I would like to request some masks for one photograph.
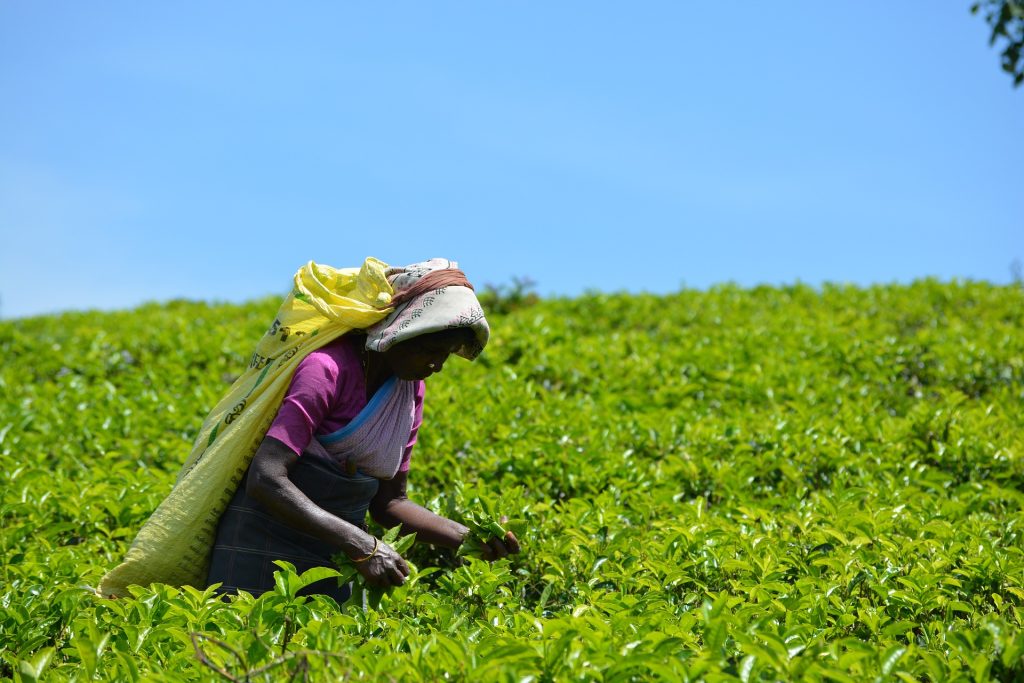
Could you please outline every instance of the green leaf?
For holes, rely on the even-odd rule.
[[[756,658],[752,655],[748,655],[741,660],[739,671],[739,677],[743,683],[749,683],[752,672],[756,663]]]
[[[341,572],[332,568],[319,566],[311,568],[302,573],[291,586],[296,593],[301,590],[314,583],[322,580],[341,576]]]
[[[55,652],[54,647],[49,647],[41,649],[37,652],[28,660],[21,660],[18,665],[20,674],[23,680],[34,682],[40,678],[51,662]]]
[[[943,681],[947,679],[948,675],[948,668],[939,656],[931,652],[926,651],[922,651],[918,654],[924,662],[927,668],[929,677],[932,681]]]
[[[403,555],[414,545],[416,538],[416,534],[413,533],[403,536],[393,543],[389,543],[395,551],[401,555]]]
[[[968,603],[961,601],[954,600],[947,603],[947,608],[952,611],[965,613],[968,614],[973,614],[975,611],[974,607]]]
[[[889,647],[882,656],[881,661],[881,670],[884,675],[890,675],[894,668],[906,652],[908,648],[897,645]]]
[[[819,667],[815,670],[830,680],[837,681],[840,683],[863,683],[846,672],[839,669],[827,667]]]
[[[882,629],[882,634],[889,637],[903,634],[917,627],[917,623],[915,622],[902,620],[891,623]]]

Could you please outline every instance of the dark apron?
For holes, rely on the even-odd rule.
[[[297,531],[276,519],[266,508],[246,494],[246,478],[242,482],[220,519],[211,559],[206,585],[221,582],[218,592],[233,594],[242,589],[256,596],[274,588],[273,572],[279,570],[272,560],[285,560],[293,564],[298,574],[317,566],[334,566],[331,557],[340,551],[316,538]],[[319,507],[352,524],[365,530],[365,517],[370,502],[377,491],[379,482],[376,478],[360,473],[350,475],[325,458],[306,451],[289,472],[289,479]],[[338,586],[335,578],[330,578],[312,584],[301,591],[300,595],[322,594],[332,597],[341,605],[350,595],[349,585]]]

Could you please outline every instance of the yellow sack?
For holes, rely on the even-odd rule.
[[[210,552],[220,517],[235,492],[255,452],[278,411],[296,366],[304,356],[351,330],[365,328],[383,319],[393,309],[389,308],[393,291],[385,276],[386,264],[369,257],[360,269],[337,269],[309,262],[294,275],[295,286],[278,311],[276,319],[257,346],[248,367],[207,417],[173,489],[140,530],[122,563],[104,575],[97,592],[108,597],[126,596],[128,585],[148,585],[155,582],[205,587]]]

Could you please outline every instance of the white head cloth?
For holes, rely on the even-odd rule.
[[[489,328],[482,309],[473,290],[464,286],[450,285],[428,291],[396,306],[394,311],[381,321],[366,329],[367,337],[365,346],[369,350],[383,352],[395,344],[422,335],[449,329],[467,327],[474,332],[474,341],[459,349],[454,353],[470,360],[477,358],[489,339]],[[396,295],[410,287],[427,274],[440,270],[459,268],[457,262],[439,258],[435,258],[403,267],[388,267],[385,274]]]

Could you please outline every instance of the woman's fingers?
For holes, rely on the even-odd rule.
[[[390,566],[388,569],[388,578],[391,585],[398,586],[402,585],[404,583],[406,576],[397,566]]]
[[[402,585],[410,572],[409,566],[401,555],[394,551],[391,547],[384,545],[385,551],[382,555],[383,566],[383,572],[388,582],[388,585]]]
[[[500,539],[492,538],[487,541],[487,545],[491,550],[494,557],[498,559],[506,557],[509,553],[509,552],[504,543]]]
[[[498,559],[504,558],[511,554],[519,553],[521,549],[520,543],[513,533],[509,531],[502,540],[496,537],[489,538],[482,547],[480,553],[483,560],[490,561],[494,561]]]
[[[508,531],[504,539],[504,543],[510,553],[516,554],[520,552],[521,548],[520,543],[512,531]]]

